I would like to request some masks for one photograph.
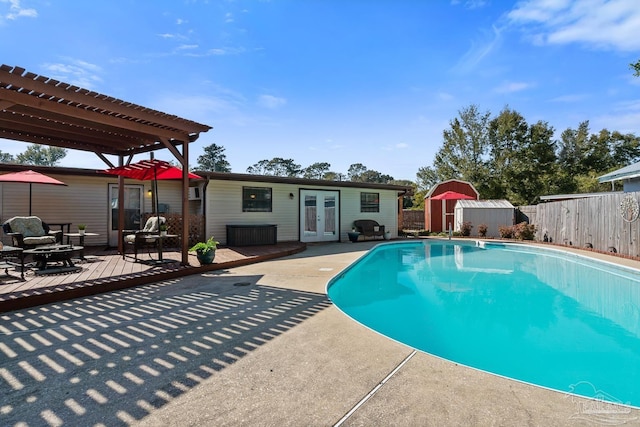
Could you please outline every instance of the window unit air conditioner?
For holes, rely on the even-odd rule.
[[[188,199],[191,200],[200,200],[201,198],[201,189],[198,187],[189,187],[189,195]]]

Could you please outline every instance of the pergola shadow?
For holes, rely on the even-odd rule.
[[[261,276],[192,277],[187,283],[177,279],[0,315],[0,375],[3,392],[0,414],[0,425],[92,425],[98,423],[106,425],[127,425],[141,419],[266,343],[331,305],[326,295],[256,285]]]

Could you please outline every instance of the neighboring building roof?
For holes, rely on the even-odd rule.
[[[509,201],[505,200],[458,200],[456,206],[456,207],[469,208],[485,208],[489,209],[494,208],[505,208],[514,209],[514,207]]]
[[[562,200],[575,199],[595,197],[599,197],[623,192],[599,192],[597,193],[588,193],[568,194],[548,195],[544,196],[540,196],[540,201],[558,201]]]
[[[629,179],[633,178],[640,177],[640,162],[633,164],[614,171],[604,175],[598,177],[598,181],[602,183],[607,182],[615,181],[625,179]]]

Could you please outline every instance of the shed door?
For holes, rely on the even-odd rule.
[[[301,229],[300,234],[302,242],[339,241],[338,221],[339,203],[339,191],[302,190],[300,200]]]

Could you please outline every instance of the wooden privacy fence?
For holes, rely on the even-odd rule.
[[[536,239],[542,241],[547,240],[554,243],[582,247],[591,247],[595,250],[613,252],[636,257],[640,255],[640,220],[638,220],[638,202],[640,198],[640,191],[630,193],[613,193],[600,196],[544,203],[536,206],[535,220],[531,222],[536,225]]]
[[[403,211],[401,229],[404,230],[424,230],[425,224],[425,215],[424,210],[410,210],[404,209]]]

